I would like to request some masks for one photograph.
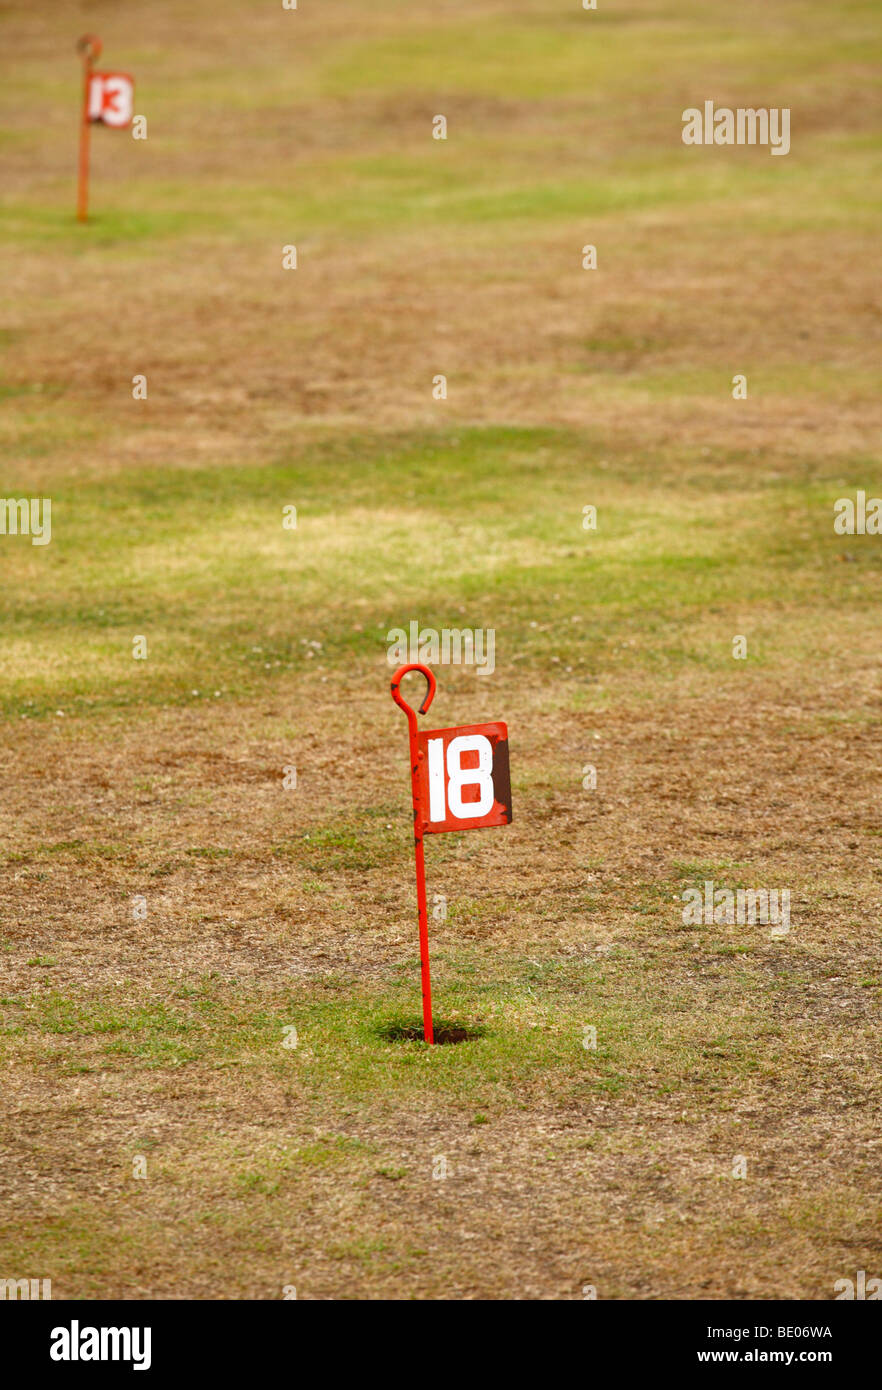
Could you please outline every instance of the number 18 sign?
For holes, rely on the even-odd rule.
[[[436,692],[436,679],[429,668],[416,662],[399,667],[391,681],[392,698],[407,714],[409,730],[422,985],[424,1034],[426,1042],[433,1043],[423,836],[427,833],[468,830],[509,824],[512,819],[507,727],[503,722],[496,722],[419,732],[416,713],[400,694],[400,682],[408,672],[415,671],[425,676],[429,687],[418,713],[427,713]]]
[[[508,824],[511,820],[511,803],[507,729],[505,723],[496,722],[418,733],[418,747],[420,778],[420,798],[424,833],[472,829]]]

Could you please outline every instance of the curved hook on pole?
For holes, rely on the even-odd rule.
[[[428,687],[425,697],[419,708],[419,714],[425,714],[428,710],[434,697],[436,689],[436,679],[432,671],[427,667],[419,663],[409,663],[397,668],[391,682],[391,690],[392,698],[399,707],[403,709],[415,727],[416,719],[416,713],[413,709],[403,698],[399,689],[401,681],[405,675],[412,671],[417,671],[426,677]]]
[[[102,51],[102,41],[95,35],[88,34],[81,37],[77,42],[77,51],[83,55],[84,62],[89,63],[93,62],[99,58]]]

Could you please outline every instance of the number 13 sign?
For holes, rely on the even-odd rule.
[[[81,222],[88,219],[89,157],[90,129],[93,124],[102,124],[112,128],[125,129],[133,122],[134,81],[128,73],[94,71],[94,65],[102,51],[102,42],[96,35],[85,35],[78,42],[77,47],[83,58],[83,95],[80,125],[80,139],[78,171],[77,216]]]
[[[436,692],[436,679],[429,668],[416,662],[399,667],[391,681],[392,698],[407,714],[409,729],[422,984],[424,1034],[426,1042],[433,1043],[423,836],[427,833],[473,829],[509,824],[512,818],[507,729],[505,723],[497,722],[420,732],[417,727],[417,714],[400,695],[400,682],[410,670],[425,675],[429,690],[418,712],[427,713]]]
[[[134,86],[132,78],[128,74],[120,73],[92,72],[89,79],[88,98],[88,120],[93,123],[102,123],[113,127],[124,128],[131,124],[134,106]]]

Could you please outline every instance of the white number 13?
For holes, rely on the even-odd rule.
[[[495,800],[492,777],[493,752],[491,742],[485,735],[459,735],[450,741],[447,748],[446,767],[448,780],[447,799],[450,813],[454,818],[467,819],[485,816],[492,808]],[[442,821],[446,818],[443,738],[428,739],[429,818],[432,823]],[[461,755],[467,751],[478,752],[478,767],[466,768],[461,767]],[[463,787],[474,785],[479,787],[478,801],[462,802]]]

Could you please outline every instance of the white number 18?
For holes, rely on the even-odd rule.
[[[457,735],[447,746],[446,766],[448,782],[447,800],[450,813],[454,818],[465,819],[485,816],[492,808],[495,800],[492,777],[493,752],[490,740],[484,735]],[[428,739],[429,820],[433,823],[446,819],[443,738]],[[478,767],[462,768],[461,755],[468,751],[478,752]],[[463,802],[462,791],[464,786],[479,786],[479,797],[477,801]]]

